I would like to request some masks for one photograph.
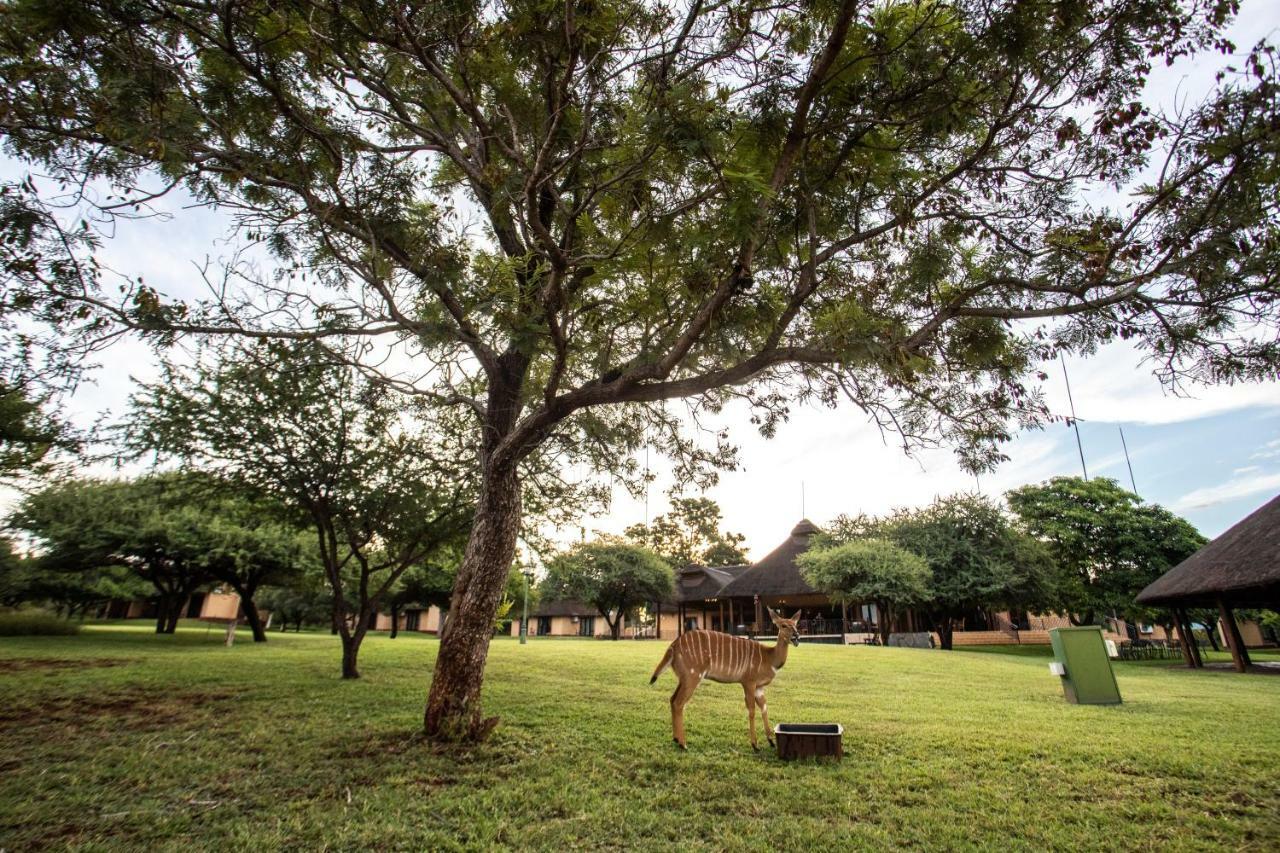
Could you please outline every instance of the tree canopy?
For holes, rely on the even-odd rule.
[[[861,603],[874,602],[881,616],[879,625],[882,643],[887,644],[892,615],[899,608],[928,602],[931,577],[929,565],[919,556],[891,542],[881,539],[860,539],[833,546],[812,549],[800,555],[797,561],[806,580],[814,587],[827,593],[836,601]]]
[[[1059,586],[1063,607],[1078,624],[1090,624],[1114,612],[1133,618],[1146,617],[1151,611],[1135,606],[1134,597],[1157,578],[1208,542],[1190,523],[1158,505],[1143,503],[1139,497],[1108,478],[1055,477],[1045,483],[1020,487],[1007,493],[1008,504],[1028,531],[1046,543],[1063,575]]]
[[[1049,418],[1033,383],[1040,360],[1125,338],[1153,360],[1161,376],[1218,382],[1272,377],[1277,363],[1277,200],[1280,97],[1273,46],[1260,43],[1199,100],[1162,109],[1144,91],[1153,66],[1231,46],[1222,36],[1235,0],[1015,0],[758,2],[518,0],[495,6],[462,0],[224,3],[207,0],[14,0],[0,8],[0,130],[8,150],[54,179],[14,181],[0,206],[0,251],[10,304],[61,334],[94,341],[133,328],[166,343],[182,333],[312,338],[429,405],[463,411],[480,471],[471,541],[457,576],[453,614],[434,671],[424,726],[433,737],[477,736],[492,727],[481,716],[482,660],[521,524],[521,465],[532,454],[564,455],[580,469],[636,475],[633,453],[647,442],[678,457],[681,475],[733,460],[723,435],[703,449],[663,401],[693,396],[694,414],[743,398],[769,434],[794,401],[848,399],[911,444],[945,438],[972,468],[994,465],[1013,426]],[[240,253],[205,267],[210,296],[176,301],[131,270],[109,270],[92,255],[115,225],[171,193],[226,214]]]
[[[674,577],[671,567],[654,552],[641,547],[620,542],[597,542],[580,544],[550,561],[540,589],[545,599],[574,599],[595,605],[610,627],[612,639],[617,640],[627,614],[641,605],[670,598],[673,589]]]
[[[931,617],[943,648],[950,649],[953,630],[961,620],[996,607],[1006,607],[1048,610],[1058,601],[1054,566],[1050,552],[1032,537],[1016,528],[998,504],[984,497],[964,494],[936,499],[928,508],[897,510],[881,519],[866,516],[837,518],[830,526],[830,536],[837,540],[884,539],[923,559],[929,568],[928,596],[919,608]]]
[[[694,564],[712,567],[743,564],[748,561],[741,544],[746,540],[743,535],[721,530],[721,509],[714,500],[704,497],[689,498],[679,497],[672,500],[671,510],[654,518],[649,524],[630,525],[625,531],[626,538],[659,554],[672,568]]]
[[[167,472],[126,480],[71,480],[27,494],[12,517],[12,525],[33,537],[41,547],[36,569],[52,590],[69,586],[89,593],[102,584],[108,584],[106,591],[120,591],[119,579],[103,569],[121,566],[153,586],[158,605],[157,632],[172,633],[187,599],[200,588],[217,580],[237,589],[257,639],[262,639],[252,595],[260,584],[286,581],[299,571],[300,550],[297,527],[284,520],[282,508],[261,500],[250,500],[215,478],[196,473]],[[71,584],[58,576],[69,573],[82,576]]]

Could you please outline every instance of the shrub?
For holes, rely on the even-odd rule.
[[[0,612],[0,636],[65,635],[74,635],[79,633],[81,627],[79,623],[66,620],[46,611],[38,610]]]

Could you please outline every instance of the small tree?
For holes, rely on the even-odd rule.
[[[715,501],[705,497],[673,499],[670,513],[657,516],[650,524],[636,524],[627,528],[624,535],[634,543],[653,550],[674,567],[696,564],[707,566],[739,565],[747,561],[742,545],[745,539],[743,535],[720,530],[721,510]]]
[[[1026,530],[1046,544],[1059,569],[1062,601],[1074,624],[1093,624],[1100,618],[1115,612],[1132,619],[1153,615],[1151,610],[1136,607],[1134,597],[1149,584],[1204,545],[1207,540],[1188,522],[1156,504],[1144,504],[1139,497],[1106,478],[1056,477],[1043,484],[1022,486],[1007,493],[1006,500]]]
[[[133,418],[126,428],[126,441],[138,452],[150,450],[222,472],[285,502],[308,521],[317,540],[320,561],[333,594],[333,626],[343,639],[342,677],[359,678],[358,650],[389,593],[410,568],[466,539],[475,484],[466,448],[404,421],[401,399],[369,384],[354,368],[334,364],[316,343],[271,343],[225,348],[187,370],[168,364],[163,380],[147,386],[133,400]]]
[[[594,605],[609,625],[612,639],[618,640],[626,614],[646,602],[664,599],[672,594],[674,576],[670,566],[654,552],[638,546],[617,542],[597,542],[577,546],[551,560],[542,585],[543,597],[577,599]]]
[[[12,524],[33,536],[42,545],[41,564],[47,571],[85,573],[110,565],[126,567],[153,586],[157,604],[156,633],[173,633],[185,603],[198,588],[211,580],[204,557],[201,529],[204,513],[188,510],[192,483],[181,474],[167,473],[130,480],[71,480],[27,495],[13,516]]]
[[[825,548],[813,549],[801,555],[797,561],[807,581],[839,602],[852,603],[874,602],[880,615],[879,626],[882,644],[888,642],[891,618],[899,608],[927,601],[929,594],[930,572],[928,564],[920,557],[888,541],[881,539],[863,539]]]

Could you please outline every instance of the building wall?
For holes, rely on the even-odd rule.
[[[562,637],[567,636],[579,636],[580,621],[574,621],[574,617],[566,616],[558,616],[550,617],[550,633],[538,634],[539,618],[531,613],[529,617],[529,637],[544,636]],[[609,628],[603,616],[596,614],[592,617],[582,617],[594,619],[592,636],[599,637],[609,635]],[[518,616],[511,622],[510,636],[519,637],[520,620]]]
[[[418,633],[438,633],[440,628],[442,613],[439,607],[432,605],[424,612],[419,609]],[[389,612],[380,612],[371,628],[378,631],[390,631],[392,626],[391,616]],[[399,615],[399,631],[407,630],[409,611],[402,611]]]

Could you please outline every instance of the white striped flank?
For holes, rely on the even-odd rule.
[[[749,716],[749,735],[753,748],[758,748],[755,727],[755,712],[760,710],[768,739],[772,745],[772,734],[768,721],[764,690],[786,661],[789,645],[798,644],[797,613],[790,619],[783,618],[770,609],[768,613],[778,628],[778,638],[775,646],[769,647],[749,639],[712,631],[696,630],[681,634],[671,645],[651,677],[652,683],[669,665],[679,681],[671,700],[673,739],[682,749],[686,748],[683,720],[683,710],[702,679],[723,683],[738,683],[742,685]]]

